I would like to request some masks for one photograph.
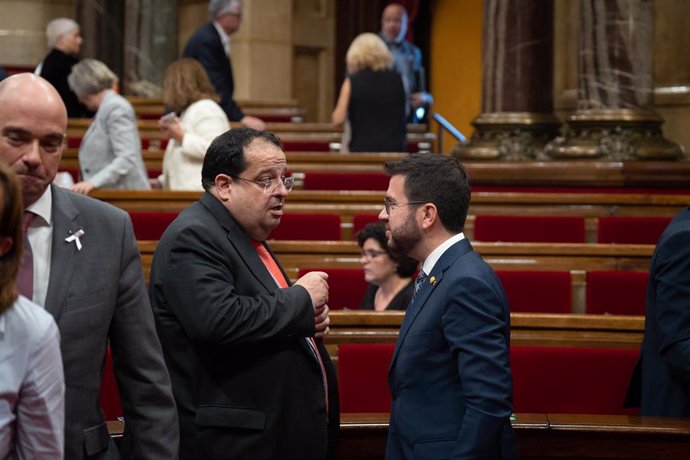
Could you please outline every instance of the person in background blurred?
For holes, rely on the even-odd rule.
[[[381,19],[381,29],[379,36],[383,39],[394,58],[394,65],[397,71],[401,74],[406,92],[408,116],[410,122],[417,122],[423,119],[433,102],[433,97],[426,89],[425,73],[422,64],[422,54],[418,47],[406,40],[408,25],[408,15],[404,6],[398,3],[390,3],[383,11]]]
[[[0,162],[0,459],[29,459],[62,460],[64,447],[64,378],[60,347],[60,334],[52,316],[42,308],[19,294],[15,282],[19,273],[22,260],[27,251],[24,245],[22,192],[15,174],[4,162]]]
[[[80,25],[72,19],[62,17],[55,19],[48,23],[46,30],[47,40],[50,51],[44,59],[38,66],[35,73],[50,82],[58,91],[68,111],[68,117],[73,118],[87,117],[91,115],[87,108],[79,102],[77,96],[70,88],[67,80],[73,66],[79,62],[78,56],[83,41],[80,32]]]
[[[204,69],[199,62],[193,59],[183,58],[170,65],[167,70],[164,83],[163,102],[175,112],[180,114],[180,119],[173,114],[162,117],[159,123],[161,130],[170,140],[167,146],[163,162],[163,174],[156,179],[152,179],[152,187],[174,190],[203,190],[200,178],[203,161],[206,151],[213,139],[230,128],[228,118],[218,103],[219,99]]]
[[[183,51],[183,57],[196,59],[201,63],[220,97],[220,104],[230,121],[238,121],[248,127],[258,130],[266,130],[266,123],[258,118],[244,114],[233,98],[234,86],[233,72],[230,56],[230,48],[231,36],[239,30],[242,19],[242,0],[209,0],[208,11],[209,21],[198,28],[189,39]]]
[[[388,249],[386,239],[384,222],[379,221],[368,224],[357,234],[358,244],[362,250],[360,260],[363,266],[365,280],[370,284],[360,305],[360,309],[372,309],[377,311],[390,310],[406,310],[414,291],[414,284],[411,278],[417,268],[417,262],[409,257],[399,261],[392,256]]]
[[[393,58],[383,41],[376,34],[364,33],[355,38],[347,51],[346,60],[349,75],[343,83],[337,103],[332,115],[332,122],[338,127],[348,120],[351,128],[351,139],[349,145],[349,152],[406,152],[405,92],[400,74],[393,69]]]
[[[113,90],[118,78],[104,63],[94,59],[85,59],[74,66],[68,78],[69,85],[81,102],[96,113],[95,117],[84,136],[79,149],[79,161],[81,173],[81,181],[75,184],[71,190],[87,195],[95,188],[149,189],[150,185],[141,154],[141,144],[134,109],[128,101]]]

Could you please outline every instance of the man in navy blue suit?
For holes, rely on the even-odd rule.
[[[512,410],[512,379],[509,358],[509,312],[507,299],[496,273],[472,248],[463,231],[471,194],[469,177],[461,164],[454,158],[441,155],[415,154],[385,165],[386,172],[392,176],[385,198],[385,208],[378,217],[386,222],[389,249],[401,255],[406,255],[424,263],[415,283],[415,293],[402,324],[389,370],[389,383],[392,400],[386,459],[391,460],[419,458],[450,459],[513,459],[518,457],[510,417]]]
[[[640,414],[647,416],[690,417],[690,207],[686,207],[674,218],[661,235],[651,259],[648,282],[644,340],[643,340],[641,357],[631,383],[629,402],[640,402]]]
[[[188,41],[183,53],[184,57],[196,59],[202,64],[221,99],[220,104],[230,121],[238,121],[251,128],[259,130],[266,130],[266,124],[258,118],[245,115],[233,99],[234,85],[232,66],[228,52],[230,41],[230,36],[239,30],[242,18],[242,0],[210,0],[208,9],[210,21],[198,28]]]

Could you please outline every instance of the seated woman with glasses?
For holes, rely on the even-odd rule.
[[[362,250],[360,260],[363,266],[365,280],[370,284],[360,305],[360,309],[377,311],[392,310],[406,310],[414,292],[414,285],[412,277],[417,268],[417,263],[414,259],[408,258],[397,260],[392,256],[387,246],[384,222],[375,222],[367,225],[357,235],[358,243]]]

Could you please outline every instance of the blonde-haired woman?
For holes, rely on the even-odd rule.
[[[332,115],[332,122],[339,127],[348,119],[351,127],[351,138],[348,149],[353,152],[375,152],[379,151],[396,152],[406,151],[406,97],[401,76],[393,69],[393,57],[380,37],[371,33],[364,33],[355,38],[347,51],[346,60],[349,75],[343,82],[337,104]]]
[[[162,117],[159,123],[161,129],[170,139],[165,152],[163,164],[163,174],[152,182],[153,187],[159,187],[172,190],[203,190],[201,183],[201,170],[206,151],[213,139],[230,128],[227,116],[218,103],[219,99],[204,69],[197,60],[185,58],[172,63],[165,72],[163,102],[181,117],[177,118],[174,114]]]

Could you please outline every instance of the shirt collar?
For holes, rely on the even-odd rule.
[[[45,225],[52,226],[52,191],[49,185],[44,192],[38,200],[25,209],[32,212],[42,219]]]
[[[426,259],[423,264],[423,270],[428,276],[436,264],[441,257],[450,247],[464,239],[464,233],[461,232],[455,235],[454,235],[435,248],[429,255]]]
[[[224,48],[226,48],[228,43],[230,42],[230,38],[217,21],[213,21],[213,25],[218,33],[219,33],[220,38]]]

